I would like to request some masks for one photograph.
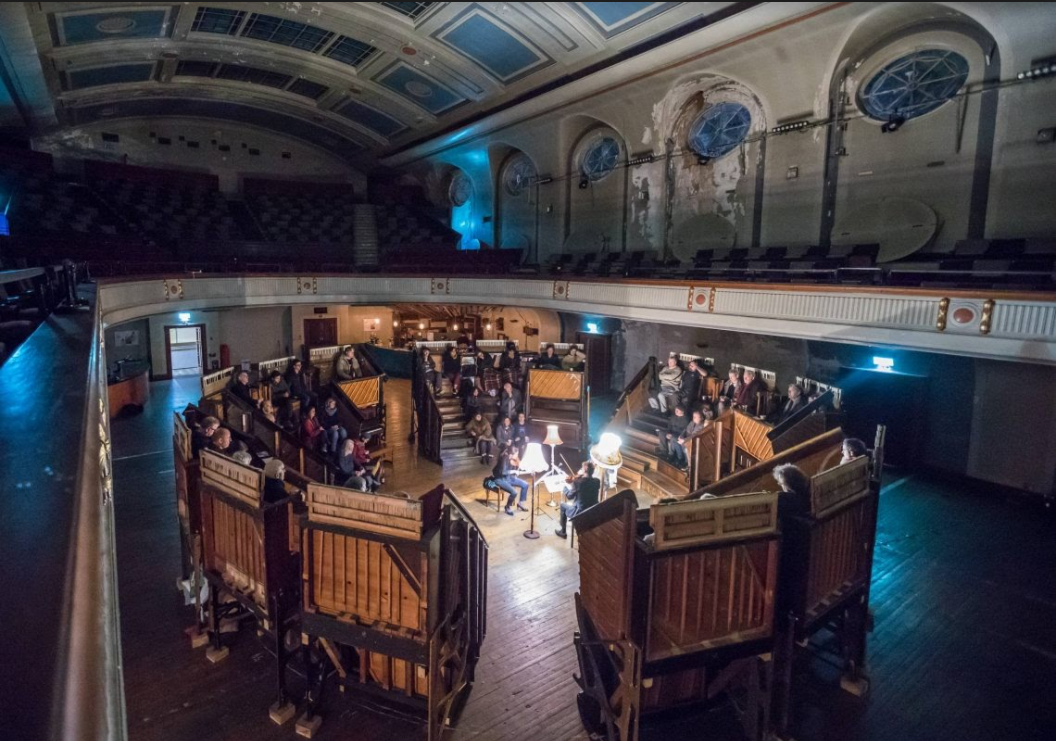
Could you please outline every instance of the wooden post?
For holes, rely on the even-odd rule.
[[[715,449],[714,462],[715,468],[713,481],[717,482],[721,479],[721,475],[723,448],[724,423],[720,420],[715,421]]]

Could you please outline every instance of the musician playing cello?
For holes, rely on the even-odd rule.
[[[598,503],[599,499],[601,481],[594,476],[595,470],[594,464],[589,459],[584,461],[577,473],[569,478],[565,491],[566,501],[560,505],[560,528],[554,533],[563,539],[567,537],[566,526],[568,519],[575,516],[580,512]]]

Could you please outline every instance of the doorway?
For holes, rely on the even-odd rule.
[[[927,404],[927,377],[891,371],[842,367],[835,384],[842,389],[845,402],[843,428],[848,435],[862,439],[868,446],[872,447],[877,424],[887,426],[885,461],[892,465],[912,468],[919,460],[925,437],[925,423]]]
[[[337,345],[337,318],[313,318],[304,320],[304,336],[306,349],[318,347],[325,347]]]
[[[588,382],[592,395],[602,395],[607,393],[611,390],[612,350],[612,336],[607,334],[599,334],[584,332],[576,332],[576,342],[584,345],[587,361]]]
[[[174,378],[184,376],[201,376],[205,367],[206,350],[205,327],[204,323],[195,325],[171,326],[165,326],[166,355],[168,363],[169,377]]]

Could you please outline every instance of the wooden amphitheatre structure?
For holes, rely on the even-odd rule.
[[[608,741],[638,741],[642,722],[731,696],[747,739],[786,738],[795,696],[793,666],[822,647],[812,637],[830,630],[845,691],[864,693],[870,585],[885,431],[879,427],[872,453],[840,465],[839,389],[823,388],[816,400],[776,427],[741,411],[726,411],[690,447],[690,470],[651,490],[647,482],[664,469],[630,465],[620,471],[622,490],[572,518],[579,555],[580,588],[575,597],[578,707],[586,731]],[[204,377],[202,403],[174,417],[174,448],[184,573],[200,603],[191,639],[215,662],[227,656],[222,635],[235,621],[252,620],[274,660],[276,697],[270,717],[281,725],[299,712],[285,685],[289,670],[308,678],[297,733],[310,737],[320,728],[330,685],[408,707],[423,719],[427,739],[440,739],[467,697],[486,630],[488,544],[472,516],[443,484],[419,495],[366,493],[337,487],[330,465],[226,392],[232,369]],[[206,412],[217,414],[237,439],[246,442],[255,463],[277,456],[286,464],[285,497],[265,497],[263,472],[208,450],[191,455],[191,422]],[[367,365],[369,376],[333,387],[349,424],[384,425],[384,414],[371,408],[370,390],[383,388],[384,379]],[[648,415],[644,402],[649,365],[624,390],[608,428],[631,438],[626,461],[645,457],[634,444],[634,421]],[[810,480],[808,511],[785,515],[773,470],[784,464],[795,464]],[[286,358],[260,364],[259,377]]]
[[[428,739],[439,739],[470,685],[486,629],[485,610],[488,545],[470,515],[442,485],[415,499],[406,494],[368,494],[335,486],[330,464],[291,440],[288,432],[262,424],[257,412],[237,403],[225,389],[233,370],[228,369],[203,378],[203,403],[174,417],[177,506],[184,559],[184,577],[191,580],[196,601],[207,582],[206,620],[189,629],[193,645],[211,644],[206,656],[215,663],[229,654],[221,639],[227,622],[253,621],[274,659],[277,696],[269,715],[279,725],[297,714],[285,687],[291,661],[308,680],[306,710],[297,723],[297,732],[310,738],[321,725],[321,700],[327,679],[409,706],[425,719]],[[265,497],[263,471],[206,449],[193,457],[190,425],[207,412],[218,414],[235,439],[245,442],[255,462],[277,457],[286,464],[285,498]],[[379,392],[383,381],[377,374],[331,386],[359,424],[384,423],[382,412],[364,413],[361,409],[380,406],[368,393]]]

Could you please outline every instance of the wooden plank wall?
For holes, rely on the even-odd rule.
[[[868,540],[872,531],[872,502],[868,499],[860,499],[827,519],[818,523],[812,528],[810,544],[810,558],[807,575],[806,600],[806,614],[818,609],[833,595],[858,585],[868,578],[870,547]]]
[[[602,639],[617,640],[629,633],[629,608],[632,585],[630,575],[634,556],[635,514],[634,505],[621,500],[611,499],[599,506],[611,507],[613,511],[611,519],[579,532],[580,565],[580,588],[583,604]]]
[[[203,520],[204,568],[222,577],[225,582],[235,590],[252,595],[259,606],[266,607],[267,603],[263,538],[263,523],[245,511],[227,502],[209,486],[203,486]]]
[[[776,586],[778,539],[766,539],[708,549],[657,556],[651,564],[652,598],[645,656],[648,662],[686,653],[767,636],[772,632],[774,595]]]
[[[311,529],[313,566],[307,577],[311,580],[310,589],[305,592],[306,604],[311,597],[315,600],[305,607],[324,613],[353,620],[362,624],[383,623],[393,627],[394,631],[405,628],[424,640],[427,627],[427,600],[422,587],[429,579],[427,554],[417,549],[316,529]]]

